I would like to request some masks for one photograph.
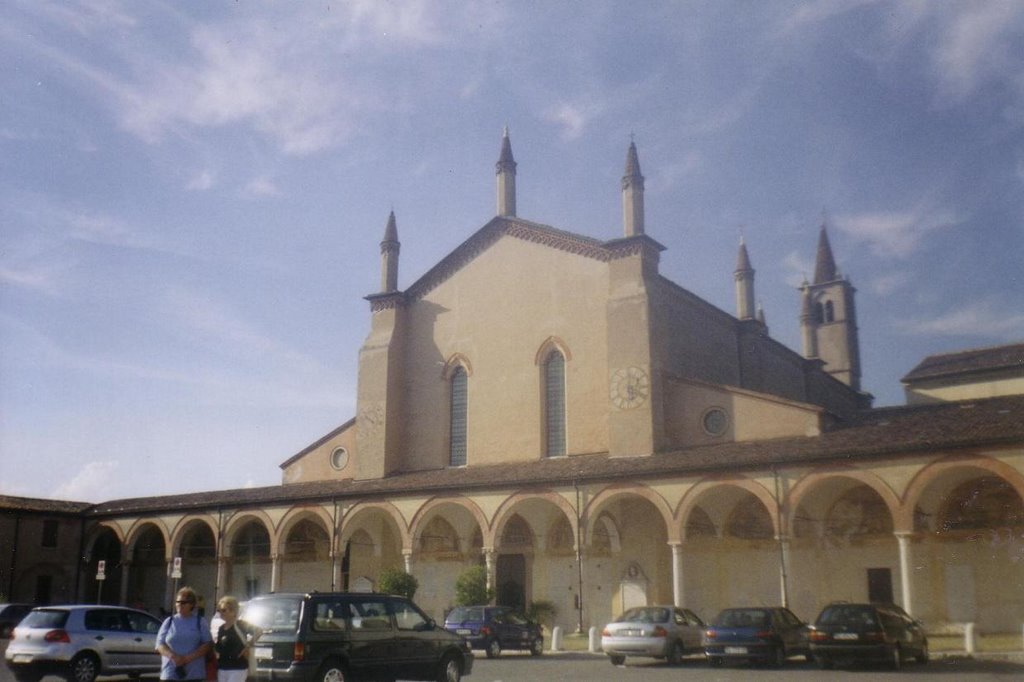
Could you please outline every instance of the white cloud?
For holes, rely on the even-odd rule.
[[[50,497],[57,499],[80,501],[96,501],[110,498],[111,480],[115,476],[119,466],[119,462],[113,459],[107,461],[95,461],[87,463],[69,480],[59,485],[50,493]]]
[[[209,189],[214,185],[215,179],[214,173],[209,169],[203,169],[192,176],[186,185],[186,190],[199,191],[204,191]]]
[[[961,221],[952,212],[944,209],[912,208],[900,211],[884,211],[838,216],[832,222],[837,228],[860,242],[867,243],[873,254],[882,257],[906,258],[915,252],[926,234],[936,230],[950,227]]]
[[[896,272],[876,277],[869,283],[872,291],[881,296],[886,296],[905,287],[911,280],[909,273],[900,272]]]
[[[61,289],[54,277],[55,269],[51,266],[43,266],[35,268],[13,268],[0,265],[0,281],[7,284],[41,292],[53,296],[60,295]]]
[[[935,74],[944,93],[960,100],[970,95],[985,81],[1017,78],[1022,64],[1022,20],[1024,16],[1024,5],[1017,0],[991,0],[987,2],[955,3],[945,6],[953,9],[953,14],[942,32],[942,37],[933,53]]]
[[[561,137],[566,140],[575,140],[583,134],[588,124],[601,108],[592,104],[573,103],[565,101],[556,104],[548,108],[543,114],[544,119],[561,127]]]
[[[244,192],[247,196],[254,197],[260,197],[281,196],[281,191],[269,177],[260,177],[252,180],[244,187]]]
[[[807,281],[814,268],[813,262],[807,260],[803,254],[797,251],[793,251],[786,255],[782,260],[783,269],[788,273],[785,277],[785,281],[787,285],[797,288],[801,286],[803,282]]]
[[[1024,336],[1024,313],[1015,308],[1008,308],[992,300],[982,300],[949,310],[935,317],[913,319],[897,322],[896,326],[902,331],[909,334],[951,336],[972,336],[994,338],[1019,338]]]

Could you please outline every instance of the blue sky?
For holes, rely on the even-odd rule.
[[[663,244],[662,274],[734,314],[733,271],[741,230],[756,271],[756,291],[774,338],[799,351],[799,282],[812,271],[818,229],[825,214],[839,268],[857,286],[864,386],[880,405],[902,404],[900,378],[927,354],[1020,341],[1024,331],[1024,2],[385,2],[370,0],[289,3],[6,0],[0,14],[0,493],[87,501],[278,483],[280,463],[354,414],[357,352],[370,322],[366,295],[379,287],[379,243],[393,207],[402,244],[399,286],[404,288],[495,214],[494,173],[502,128],[508,123],[518,167],[518,215],[604,240],[621,236],[620,177],[632,133],[646,178],[647,232]]]

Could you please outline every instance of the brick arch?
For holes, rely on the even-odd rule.
[[[576,510],[563,496],[552,490],[538,490],[536,491],[521,491],[513,494],[506,498],[499,507],[489,529],[485,529],[484,546],[494,548],[510,518],[515,514],[518,506],[530,500],[541,499],[551,503],[565,514],[576,536],[575,521]],[[579,538],[574,538],[577,543]]]
[[[897,521],[903,511],[903,506],[899,497],[890,485],[874,472],[849,467],[833,468],[814,470],[800,478],[784,499],[783,512],[786,523],[785,533],[792,537],[795,513],[801,503],[820,485],[832,479],[841,478],[851,479],[868,487],[878,494],[888,509],[892,519],[894,531],[908,530],[898,525]]]
[[[556,350],[561,353],[566,362],[572,361],[572,354],[567,343],[559,337],[555,336],[550,336],[541,343],[535,355],[535,365],[542,366],[548,355],[552,350]]]
[[[590,545],[593,539],[594,525],[604,507],[614,499],[621,496],[634,496],[646,500],[652,504],[663,519],[667,536],[669,542],[679,541],[678,529],[674,523],[671,509],[667,501],[658,493],[644,485],[632,484],[618,484],[608,486],[602,490],[585,505],[585,510],[581,517],[581,524],[586,546]]]
[[[171,548],[170,534],[165,524],[158,518],[143,518],[135,521],[128,531],[125,535],[124,545],[126,556],[131,556],[134,554],[135,544],[148,525],[156,528],[163,538],[166,556],[166,560],[170,561],[172,557],[170,552]]]
[[[456,368],[460,367],[465,370],[467,377],[473,376],[473,369],[472,364],[463,353],[457,352],[451,355],[446,361],[443,368],[443,379],[449,380]]]
[[[420,526],[430,522],[431,512],[440,507],[451,505],[465,509],[475,520],[482,534],[485,534],[489,526],[487,519],[480,507],[472,500],[463,496],[456,497],[435,497],[430,499],[417,510],[409,524],[409,534],[411,544],[420,531]]]
[[[239,512],[230,517],[225,525],[223,533],[223,546],[222,555],[227,556],[238,532],[251,522],[256,522],[264,527],[273,547],[275,531],[273,522],[265,511],[258,509]]]
[[[957,469],[976,469],[1001,478],[1007,482],[1024,501],[1024,475],[1012,466],[993,458],[980,455],[967,456],[961,455],[950,455],[924,466],[911,480],[905,489],[897,529],[913,530],[914,526],[913,516],[915,507],[930,485],[938,481],[944,474]]]
[[[402,550],[412,550],[412,538],[409,527],[400,511],[392,503],[376,501],[374,502],[359,502],[347,511],[342,518],[341,531],[339,538],[340,547],[344,547],[344,543],[350,539],[352,534],[349,530],[352,520],[364,513],[368,513],[375,510],[383,512],[385,516],[391,520],[398,532]]]
[[[675,539],[680,541],[685,539],[685,532],[686,524],[690,514],[701,498],[714,489],[725,486],[739,488],[751,494],[764,505],[772,524],[773,532],[778,536],[780,527],[776,499],[764,485],[754,479],[739,477],[722,477],[724,478],[705,479],[695,485],[683,496],[671,521],[671,528],[679,535]]]
[[[219,551],[217,546],[218,536],[218,525],[216,520],[212,516],[203,514],[185,516],[180,519],[171,532],[170,536],[171,540],[168,546],[170,550],[170,556],[180,556],[179,548],[185,532],[187,528],[195,523],[199,523],[205,525],[210,530],[213,537],[215,547]]]
[[[334,535],[333,531],[334,521],[326,510],[320,505],[312,505],[291,508],[282,519],[276,530],[270,533],[271,541],[271,556],[280,555],[283,544],[292,528],[301,520],[313,520],[320,523],[330,542]]]

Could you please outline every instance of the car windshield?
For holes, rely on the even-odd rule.
[[[258,627],[265,633],[271,633],[277,631],[296,631],[298,627],[299,612],[301,603],[300,599],[295,597],[289,598],[281,597],[252,600],[248,602],[246,610],[246,621]]]
[[[641,622],[645,623],[666,622],[668,619],[668,610],[664,608],[652,607],[638,607],[626,611],[618,620],[621,622]]]
[[[64,627],[70,613],[66,610],[46,609],[38,609],[30,612],[20,624],[22,627],[43,628],[60,628]]]
[[[839,605],[826,608],[819,618],[818,625],[830,625],[842,623],[848,625],[863,625],[876,628],[877,624],[875,609],[869,606],[845,605]]]
[[[768,611],[761,609],[729,609],[720,613],[713,625],[719,627],[746,628],[765,628],[770,626],[770,615]]]

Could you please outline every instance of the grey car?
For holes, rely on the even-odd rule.
[[[627,656],[663,658],[670,664],[678,665],[685,654],[701,652],[704,623],[690,610],[670,605],[636,607],[628,610],[613,622],[606,625],[602,632],[601,645],[613,665],[621,665]]]
[[[14,630],[14,636],[5,653],[5,663],[19,682],[35,682],[46,674],[56,674],[74,682],[93,682],[98,675],[120,674],[132,677],[160,672],[161,660],[155,649],[157,635],[162,621],[145,612],[122,607],[98,605],[43,606],[32,610]]]

